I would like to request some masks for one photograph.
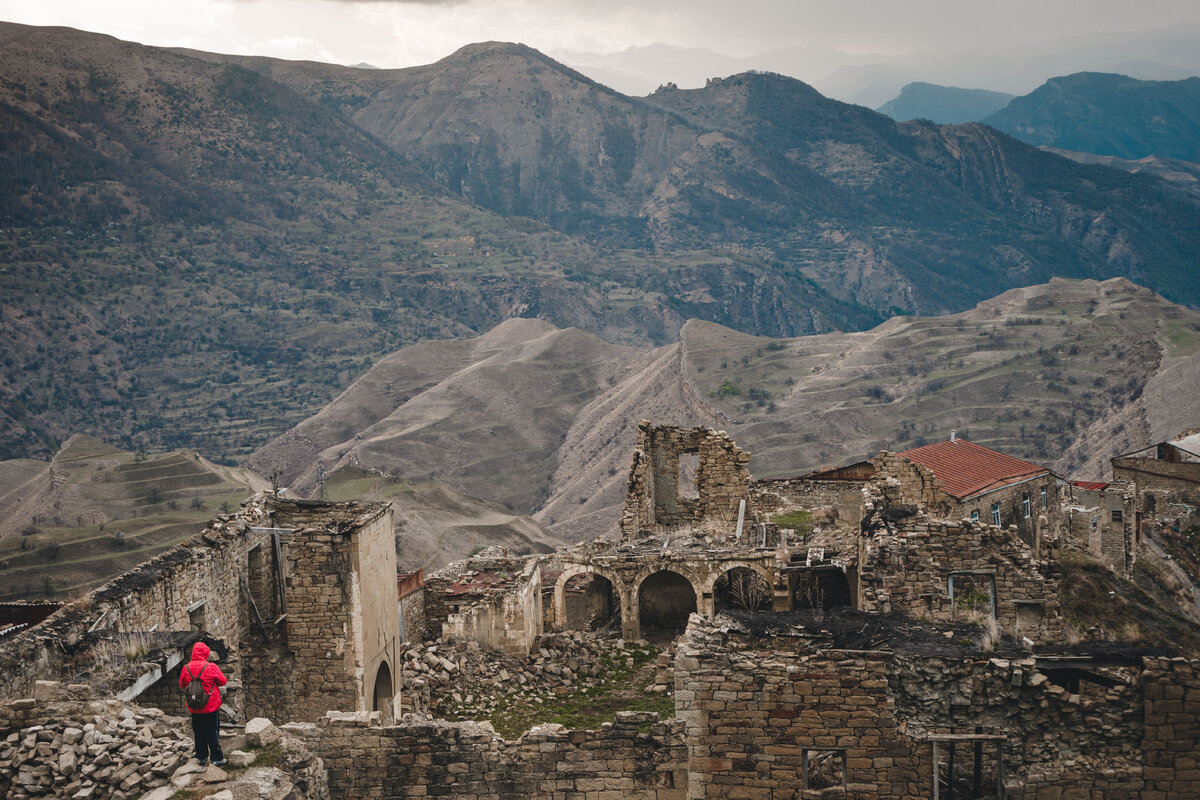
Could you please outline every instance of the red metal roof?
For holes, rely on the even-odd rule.
[[[925,466],[938,478],[943,481],[943,491],[961,501],[973,496],[1050,472],[1048,468],[1006,455],[960,438],[917,447],[897,454],[902,457]]]
[[[1072,481],[1073,486],[1089,491],[1101,491],[1107,488],[1109,484],[1105,482],[1081,481]]]

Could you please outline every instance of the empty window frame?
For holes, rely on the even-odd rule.
[[[971,513],[970,518],[972,522],[978,522],[980,518],[979,511],[974,509]]]
[[[991,505],[992,524],[996,526],[1001,526],[1000,505],[997,501]]]
[[[1116,524],[1120,524],[1124,522],[1123,515],[1123,509],[1111,509],[1111,519],[1112,523]]]
[[[992,618],[996,618],[995,575],[991,573],[977,572],[951,572],[948,578],[948,593],[950,597],[952,615],[982,613]]]
[[[830,748],[805,748],[802,752],[802,789],[822,789],[834,787],[847,788],[846,749]]]
[[[189,622],[189,628],[193,631],[204,631],[206,624],[206,600],[200,600],[188,606]]]
[[[1029,519],[1031,516],[1031,501],[1029,492],[1024,492],[1022,498],[1022,511],[1025,519]]]
[[[1042,486],[1040,490],[1040,506],[1043,510],[1047,509],[1048,505],[1048,491],[1047,487]]]

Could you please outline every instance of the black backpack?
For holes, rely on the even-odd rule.
[[[191,679],[184,689],[185,702],[189,709],[200,711],[208,704],[211,698],[211,693],[206,691],[201,678],[207,665],[205,664],[200,673]],[[187,671],[186,665],[183,670]]]

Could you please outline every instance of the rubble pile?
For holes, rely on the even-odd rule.
[[[628,674],[657,655],[659,651],[651,645],[633,643],[592,633],[573,632],[547,635],[540,638],[530,656],[522,658],[483,648],[474,642],[456,640],[410,645],[406,653],[403,674],[405,709],[433,711],[439,715],[457,718],[484,717],[494,711],[508,708],[515,702],[542,704],[554,697],[605,686],[616,674]],[[666,693],[671,680],[667,660],[659,656],[660,663],[652,690]]]
[[[186,723],[171,720],[159,709],[109,708],[110,703],[91,703],[92,714],[25,727],[6,736],[0,749],[0,793],[13,800],[45,796],[86,800],[135,798],[156,787],[171,785],[171,792],[190,785],[204,769],[190,759],[192,746]]]

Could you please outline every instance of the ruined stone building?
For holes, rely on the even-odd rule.
[[[1193,429],[1182,433],[1173,440],[1159,443],[1112,459],[1113,480],[1127,482],[1133,485],[1135,515],[1134,535],[1140,541],[1143,522],[1152,518],[1161,525],[1176,524],[1183,519],[1200,520],[1197,510],[1200,506],[1200,430]]]
[[[83,697],[113,697],[174,712],[180,645],[205,632],[230,679],[229,707],[234,718],[271,717],[297,770],[290,798],[386,800],[439,797],[509,800],[754,800],[836,798],[900,800],[947,796],[1060,800],[1200,797],[1200,662],[1145,648],[1066,642],[1055,553],[1068,546],[1090,546],[1090,518],[1063,506],[1053,474],[958,439],[795,478],[759,481],[750,477],[750,455],[723,432],[642,424],[638,427],[618,541],[594,541],[547,556],[518,557],[494,547],[428,576],[397,573],[388,505],[251,499],[237,515],[223,515],[198,536],[0,644],[0,691],[19,699],[0,715],[0,787],[16,800],[40,797],[125,798],[175,767],[171,760],[78,768],[75,755],[44,766],[36,759],[58,743],[87,759],[90,745],[71,745],[104,707]],[[592,627],[619,632],[621,645],[644,638],[676,643],[661,654],[655,688],[671,694],[675,718],[625,711],[594,731],[544,723],[509,741],[486,724],[432,720],[432,701],[470,703],[469,653],[513,664],[548,658],[546,640]],[[151,644],[150,660],[100,663],[97,645],[137,634]],[[56,715],[80,720],[76,727],[55,726]],[[151,748],[150,734],[124,747]],[[502,670],[492,685],[518,681]]]
[[[89,680],[122,698],[178,710],[178,666],[186,655],[184,645],[203,632],[231,679],[225,693],[225,711],[233,721],[262,716],[283,720],[316,720],[329,710],[393,712],[397,687],[391,673],[398,660],[400,641],[396,597],[396,565],[391,508],[383,504],[319,503],[253,497],[238,515],[222,515],[200,534],[110,582],[82,600],[66,606],[20,636],[0,644],[0,692],[13,698],[30,694],[36,680]],[[125,643],[136,640],[160,657],[160,662],[139,675],[111,674],[112,665],[95,660],[99,642]]]

